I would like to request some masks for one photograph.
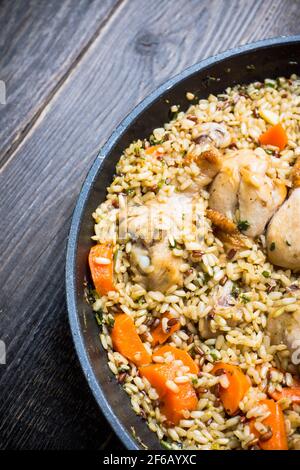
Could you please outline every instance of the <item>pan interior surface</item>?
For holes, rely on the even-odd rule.
[[[69,318],[75,346],[84,372],[97,403],[121,440],[128,449],[161,449],[160,444],[155,434],[149,430],[145,422],[132,411],[127,395],[117,383],[107,364],[106,353],[101,346],[99,339],[99,328],[95,321],[92,310],[85,300],[84,283],[88,275],[87,259],[89,250],[92,244],[91,237],[93,230],[92,212],[106,198],[106,189],[112,181],[116,164],[125,148],[134,140],[147,137],[155,127],[160,127],[169,120],[169,111],[172,104],[180,105],[183,111],[189,106],[185,93],[190,92],[199,98],[206,98],[210,93],[215,94],[221,93],[229,86],[283,76],[287,77],[294,73],[299,74],[298,58],[300,54],[300,37],[265,40],[252,45],[244,46],[199,63],[183,72],[160,87],[140,104],[121,124],[101,150],[88,175],[81,191],[74,213],[68,242],[66,272],[66,287]]]

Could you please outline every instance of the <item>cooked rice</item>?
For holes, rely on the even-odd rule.
[[[133,142],[124,152],[117,165],[115,178],[108,189],[107,199],[94,211],[95,227],[94,240],[101,243],[109,237],[116,246],[114,268],[117,291],[100,298],[95,294],[94,310],[102,313],[102,330],[100,337],[103,348],[107,351],[110,369],[119,379],[122,374],[122,386],[131,398],[131,404],[134,411],[145,418],[150,429],[157,434],[159,440],[173,449],[246,449],[256,445],[258,439],[250,432],[248,419],[256,417],[257,430],[262,433],[267,431],[262,422],[269,412],[257,402],[267,397],[266,390],[280,390],[282,386],[291,384],[292,376],[272,369],[278,364],[277,353],[281,354],[289,371],[289,358],[285,345],[271,345],[265,330],[268,317],[299,310],[300,290],[289,290],[292,284],[298,284],[299,276],[289,270],[274,268],[266,256],[264,235],[256,242],[249,239],[247,248],[235,254],[233,259],[227,260],[222,242],[214,236],[210,220],[205,218],[201,228],[204,241],[199,248],[191,233],[178,233],[169,239],[174,255],[182,259],[181,270],[185,275],[183,287],[173,286],[165,293],[147,290],[131,281],[129,256],[132,241],[118,239],[118,217],[126,205],[125,195],[131,203],[139,205],[155,198],[161,201],[172,192],[173,182],[182,190],[191,185],[198,168],[193,165],[182,167],[182,158],[191,148],[199,133],[196,121],[224,123],[230,132],[234,145],[223,150],[228,156],[236,149],[251,149],[264,156],[267,149],[273,164],[270,173],[291,188],[291,168],[300,152],[300,80],[294,75],[289,79],[266,80],[264,84],[255,83],[226,89],[225,93],[217,96],[211,95],[190,106],[186,112],[180,111],[174,119],[161,128],[155,129],[150,140]],[[158,405],[158,395],[147,380],[139,376],[138,368],[117,352],[113,351],[110,330],[116,309],[125,313],[132,318],[147,350],[152,353],[151,321],[168,311],[180,322],[181,328],[173,334],[169,342],[173,346],[188,351],[201,368],[201,374],[192,381],[199,398],[197,410],[185,413],[178,426],[168,427]],[[240,404],[241,412],[247,419],[240,416],[229,417],[213,391],[218,382],[225,388],[229,385],[226,375],[216,377],[210,373],[216,360],[238,364],[253,384]],[[216,310],[210,326],[220,333],[215,338],[203,340],[199,334],[201,321],[212,311],[219,287],[230,281],[239,288],[237,302],[238,308]],[[266,119],[281,120],[288,135],[288,146],[279,154],[272,149],[258,147],[258,138],[266,129]],[[290,449],[300,440],[300,406],[284,402],[280,403],[284,411]],[[166,386],[175,391],[179,384],[193,379],[184,368],[174,381],[169,380]],[[196,211],[199,218],[205,214],[209,193],[203,188]],[[169,156],[164,160],[146,154],[145,149],[154,143],[160,144],[158,151]],[[205,253],[197,260],[192,253],[198,250]],[[166,357],[154,356],[157,363],[167,361]],[[233,320],[237,323],[233,328],[228,324]],[[161,327],[166,330],[168,325],[166,320]],[[189,93],[188,100],[194,100],[193,94]],[[173,106],[172,111],[176,113],[178,108]]]

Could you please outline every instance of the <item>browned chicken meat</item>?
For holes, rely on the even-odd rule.
[[[224,246],[227,251],[232,249],[237,250],[243,249],[247,247],[247,237],[240,233],[236,224],[230,219],[229,219],[224,215],[217,211],[209,208],[206,212],[207,217],[210,219],[213,225],[215,235],[222,241]]]
[[[269,177],[267,173],[269,162],[266,158],[260,157],[251,150],[239,150],[225,160],[220,171],[213,181],[210,192],[209,207],[223,214],[228,218],[237,222],[236,217],[237,210],[239,213],[239,221],[243,222],[242,229],[245,234],[250,237],[257,237],[263,233],[268,222],[272,216],[283,202],[286,196],[286,186],[280,182]]]
[[[175,234],[180,231],[184,218],[189,207],[190,199],[183,195],[173,195],[164,203],[160,203],[154,200],[142,206],[132,207],[129,212],[129,216],[127,222],[127,230],[130,235],[132,242],[132,246],[130,255],[131,265],[134,280],[148,290],[165,292],[173,285],[181,286],[183,282],[183,275],[179,268],[182,263],[182,258],[174,256],[169,240],[168,234],[171,233]]]
[[[271,262],[275,265],[295,270],[300,269],[300,157],[294,167],[293,178],[293,188],[289,197],[274,215],[269,225],[267,232],[267,241],[268,257]]]
[[[284,344],[288,347],[289,355],[288,362],[292,364],[292,372],[300,372],[300,366],[299,368],[300,360],[300,311],[292,313],[282,313],[279,317],[275,318],[271,318],[268,320],[267,329],[269,333],[272,344]],[[279,359],[281,359],[281,364],[284,368],[285,365],[284,358],[284,353],[282,359],[279,354]]]

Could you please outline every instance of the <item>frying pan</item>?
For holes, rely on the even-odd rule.
[[[90,238],[93,233],[92,211],[106,198],[106,189],[112,181],[116,164],[123,150],[135,139],[148,137],[154,128],[159,127],[169,120],[170,105],[179,104],[184,111],[189,104],[186,98],[186,92],[192,92],[199,98],[222,92],[229,86],[283,76],[287,77],[293,73],[299,73],[300,36],[269,39],[236,48],[200,62],[185,70],[159,87],[138,105],[120,124],[100,151],[91,168],[81,190],[73,215],[68,241],[66,264],[66,291],[69,320],[75,346],[82,368],[97,403],[112,427],[125,446],[132,450],[143,449],[142,443],[150,449],[160,449],[160,444],[155,434],[149,430],[145,422],[132,411],[128,396],[115,379],[107,365],[106,353],[100,345],[99,336],[99,329],[95,321],[93,313],[84,296],[84,281],[88,275],[87,258],[92,243]]]

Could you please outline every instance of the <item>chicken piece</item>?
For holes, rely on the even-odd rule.
[[[187,191],[196,193],[200,189],[210,184],[213,179],[220,170],[222,165],[222,155],[218,149],[227,147],[231,141],[231,136],[226,127],[218,123],[211,122],[207,123],[203,123],[198,126],[199,136],[194,140],[195,144],[191,149],[184,159],[184,165],[189,165],[193,162],[197,165],[200,171],[199,175],[194,178],[194,185]]]
[[[283,202],[286,196],[286,189],[285,185],[270,178],[266,173],[268,169],[269,161],[265,158],[258,156],[251,150],[239,150],[230,157],[225,160],[221,170],[214,180],[211,187],[209,203],[209,207],[223,214],[231,220],[235,220],[237,210],[239,210],[240,221],[247,221],[247,227],[243,231],[247,236],[255,238],[263,233],[268,222],[276,210]]]
[[[275,265],[290,269],[296,270],[300,269],[300,158],[298,158],[293,170],[293,183],[294,187],[289,197],[274,215],[268,227],[266,241],[267,239],[268,259]]]
[[[168,232],[176,235],[182,228],[182,224],[186,222],[189,215],[188,212],[191,208],[190,199],[182,195],[176,195],[169,198],[166,203],[160,203],[156,201],[152,201],[141,206],[131,208],[127,222],[127,228],[132,240],[132,246],[130,255],[131,267],[134,280],[148,290],[165,292],[173,285],[183,286],[183,275],[179,268],[182,263],[182,259],[173,255],[172,249],[169,245]]]
[[[222,161],[221,154],[218,149],[207,140],[206,140],[200,144],[196,144],[184,159],[184,165],[190,165],[191,163],[195,163],[201,172],[194,179],[194,183],[190,189],[189,187],[189,192],[196,193],[202,188],[210,184],[213,179],[220,170],[222,165]]]
[[[228,219],[225,215],[221,213],[216,210],[211,209],[207,209],[206,214],[213,224],[214,225],[224,232],[228,234],[233,234],[237,232],[238,231],[237,226],[232,220]]]
[[[231,249],[238,250],[243,249],[247,247],[247,241],[246,237],[241,234],[238,229],[236,224],[218,211],[211,209],[207,209],[206,214],[211,221],[215,228],[214,232],[217,237],[222,241],[224,246],[227,251]]]
[[[181,259],[173,255],[166,238],[161,241],[147,246],[139,244],[133,244],[131,254],[132,269],[134,276],[134,280],[148,290],[165,292],[173,285],[182,286],[183,282],[183,276],[180,270]]]
[[[297,311],[293,313],[284,313],[279,316],[275,318],[269,318],[267,325],[267,330],[270,336],[271,344],[285,344],[288,348],[290,355],[289,362],[293,365],[294,371],[299,374],[300,370],[299,366],[300,362],[300,311]],[[279,358],[280,360],[280,353]]]

